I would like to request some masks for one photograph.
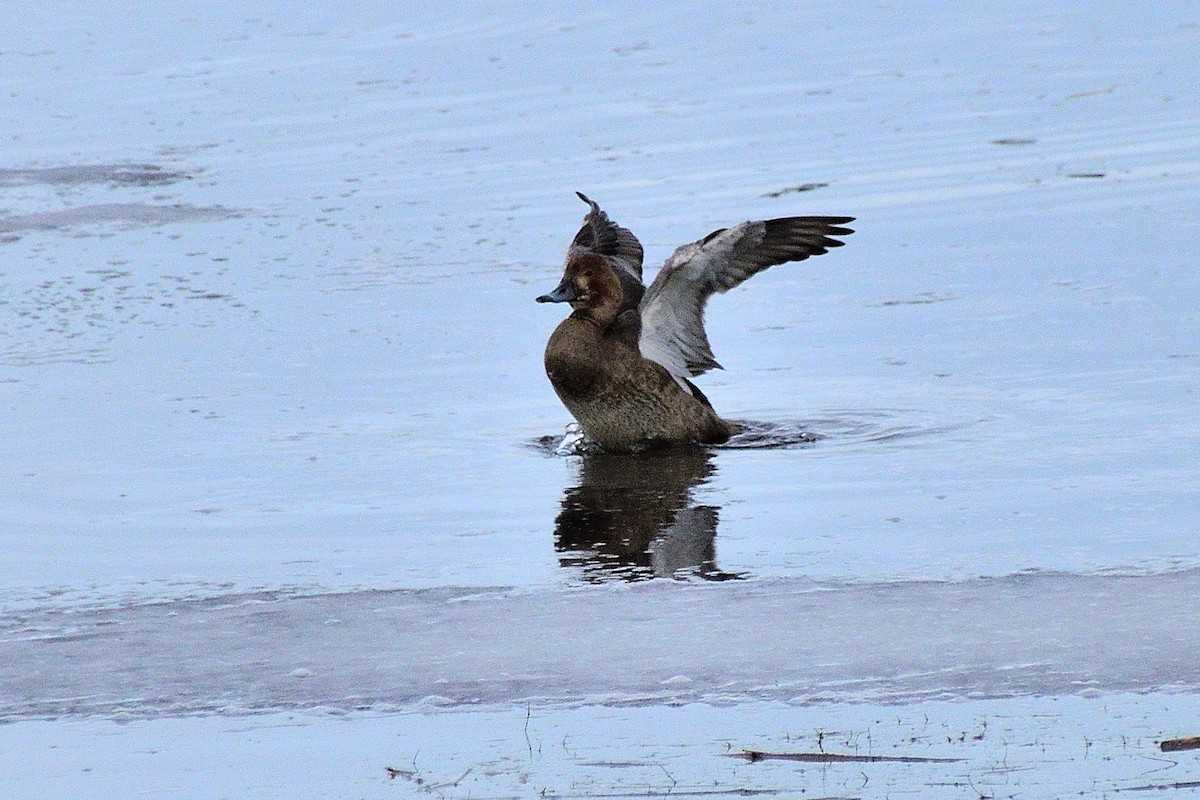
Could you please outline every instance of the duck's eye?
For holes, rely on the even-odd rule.
[[[589,278],[593,276],[593,271],[591,270],[587,270],[583,271],[582,276],[586,278]]]

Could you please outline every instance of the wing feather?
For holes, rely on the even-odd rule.
[[[582,252],[593,253],[607,257],[618,262],[618,266],[626,268],[640,282],[642,278],[643,264],[643,249],[639,241],[631,231],[613,222],[601,208],[581,192],[576,192],[579,198],[589,205],[590,209],[568,250],[568,258],[574,254]]]
[[[639,307],[642,323],[639,345],[642,355],[662,365],[678,379],[699,375],[720,365],[715,359],[704,328],[704,310],[709,297],[715,293],[723,293],[771,266],[823,254],[844,243],[834,237],[850,235],[852,230],[841,226],[852,221],[853,217],[790,217],[769,220],[744,222],[728,229],[719,229],[693,243],[678,248],[666,262],[643,297]]]

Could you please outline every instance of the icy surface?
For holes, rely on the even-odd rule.
[[[9,800],[80,797],[252,797],[266,800],[342,796],[361,798],[434,797],[452,800],[495,798],[673,797],[941,798],[1016,797],[1049,800],[1068,797],[1193,797],[1197,777],[1194,753],[1162,754],[1158,743],[1181,733],[1181,721],[1200,719],[1200,699],[1195,695],[1113,695],[1100,698],[1041,698],[923,703],[919,706],[742,704],[732,708],[699,705],[561,709],[525,708],[469,713],[437,712],[378,715],[279,714],[248,718],[171,718],[113,723],[102,719],[52,723],[33,721],[0,727],[0,771],[13,782],[0,784],[0,799]],[[752,763],[737,755],[747,749],[783,754],[831,754],[863,757],[860,761],[821,763],[768,759]],[[866,756],[898,760],[872,762]]]
[[[353,710],[475,705],[781,700],[793,702],[882,701],[1115,691],[1200,691],[1200,618],[1192,603],[1200,589],[1200,570],[1151,576],[1028,575],[957,583],[926,582],[829,586],[787,580],[677,585],[665,582],[565,592],[434,590],[374,592],[312,596],[251,595],[98,609],[42,610],[8,617],[0,638],[5,658],[0,665],[0,721],[36,717],[262,712],[293,708]]]

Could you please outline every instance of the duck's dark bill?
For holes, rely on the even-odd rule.
[[[578,295],[574,286],[569,282],[565,280],[551,292],[537,297],[536,301],[540,303],[557,302],[569,302],[577,299]]]

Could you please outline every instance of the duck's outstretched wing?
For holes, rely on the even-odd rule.
[[[849,235],[853,230],[841,226],[854,217],[794,217],[744,222],[728,229],[719,229],[698,241],[678,248],[667,261],[643,297],[639,307],[642,325],[638,346],[643,356],[660,364],[679,379],[699,375],[719,365],[714,357],[704,329],[704,311],[708,298],[714,293],[722,293],[738,285],[751,276],[771,266],[822,254],[845,243],[832,237]]]
[[[574,238],[568,251],[568,259],[574,254],[582,252],[593,253],[608,257],[615,266],[624,268],[641,284],[643,263],[643,248],[634,234],[629,230],[614,223],[598,205],[580,192],[576,192],[579,198],[589,205],[591,210],[584,219],[582,226]]]

